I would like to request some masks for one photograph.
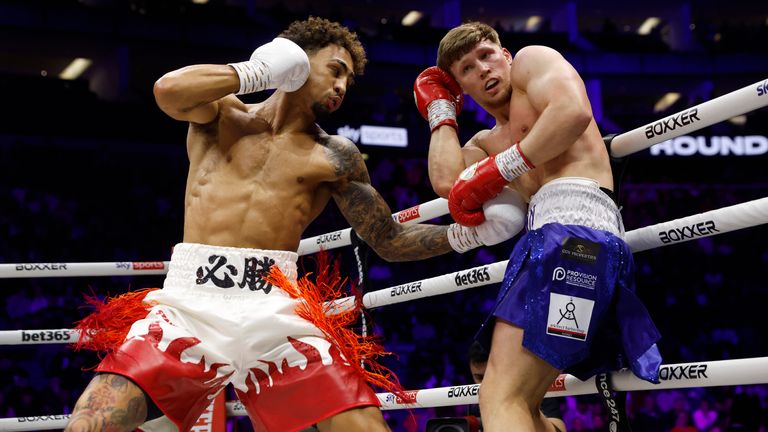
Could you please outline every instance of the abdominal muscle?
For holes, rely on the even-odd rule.
[[[194,175],[190,172],[185,203],[184,241],[219,246],[296,251],[302,234],[307,225],[322,211],[330,196],[323,187],[300,184],[280,178],[281,174],[293,171],[286,167],[271,171],[265,168],[259,172],[246,178],[225,169]],[[273,172],[270,176],[264,172]]]

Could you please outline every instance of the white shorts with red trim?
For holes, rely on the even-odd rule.
[[[125,341],[118,350],[104,358],[97,371],[123,375],[134,381],[181,430],[189,430],[214,397],[230,382],[248,412],[256,431],[283,431],[298,430],[337,413],[359,406],[379,406],[379,401],[362,376],[356,372],[316,326],[295,314],[295,307],[303,300],[294,298],[264,279],[272,266],[276,266],[291,280],[295,281],[297,253],[291,252],[233,248],[181,243],[175,247],[163,289],[150,292],[144,299],[155,304],[145,318],[134,323]]]

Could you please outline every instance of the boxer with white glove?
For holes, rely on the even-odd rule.
[[[249,60],[237,63],[229,63],[228,65],[235,69],[240,81],[238,95],[252,93],[269,89],[277,89],[289,92],[297,91],[306,81],[309,75],[310,69],[309,59],[305,51],[298,45],[289,39],[278,37],[272,41],[259,47],[254,51]]]
[[[460,86],[452,76],[438,67],[434,66],[423,71],[414,82],[414,97],[420,113],[429,122],[431,133],[444,124],[458,129],[456,118],[463,106],[463,94]]]
[[[505,188],[495,197],[485,202],[482,206],[485,220],[477,226],[465,226],[458,223],[452,224],[448,230],[448,240],[455,251],[462,253],[483,245],[490,246],[506,241],[522,231],[526,221],[527,205],[520,195],[515,191],[509,188]]]

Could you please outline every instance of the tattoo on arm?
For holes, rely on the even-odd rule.
[[[135,428],[146,420],[147,412],[146,398],[138,387],[127,379],[121,376],[109,374],[103,374],[96,377],[90,384],[76,404],[75,408],[67,427],[66,431],[89,430],[131,430]]]
[[[378,192],[371,186],[368,171],[359,152],[351,143],[337,139],[331,139],[327,148],[328,157],[339,179],[334,190],[334,198],[339,208],[351,226],[382,258],[392,261],[405,261],[422,259],[452,251],[447,239],[447,226],[421,224],[404,227],[396,223],[391,216],[391,210]]]

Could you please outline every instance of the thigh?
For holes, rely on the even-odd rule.
[[[522,346],[523,334],[523,329],[498,319],[495,324],[488,364],[481,391],[486,395],[495,398],[521,398],[531,403],[539,403],[560,371]]]
[[[352,432],[356,431],[365,432],[382,432],[390,430],[385,421],[379,408],[370,406],[350,409],[330,417],[322,421],[318,422],[318,427],[321,432],[344,432],[348,431]]]
[[[120,375],[104,373],[94,377],[78,400],[66,429],[68,431],[100,431],[104,430],[117,431],[132,431],[147,419],[147,399],[143,392],[135,383]]]

